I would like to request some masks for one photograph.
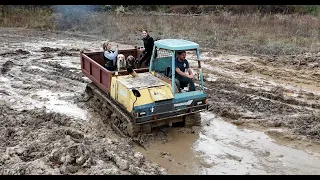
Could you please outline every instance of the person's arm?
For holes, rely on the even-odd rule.
[[[113,60],[113,64],[115,65],[116,57],[118,54],[118,48],[116,48],[115,52],[111,52],[105,51],[104,54],[105,57],[111,60]]]
[[[190,62],[186,61],[186,65],[187,73],[188,71],[189,75],[193,75],[193,73],[189,65],[189,63]]]
[[[113,60],[114,58],[114,53],[106,51],[105,50],[104,55],[107,59]]]
[[[189,74],[189,75],[193,75],[193,73],[191,69],[192,68],[188,68],[187,70]]]
[[[150,37],[147,41],[147,47],[144,48],[146,48],[145,51],[148,52],[152,52],[152,50],[154,45],[154,41],[152,37]]]
[[[143,43],[144,48],[143,46],[142,48],[141,46],[140,51],[145,52],[146,50],[146,44],[147,44],[144,39],[142,39]]]
[[[186,61],[186,68],[189,76],[188,77],[192,79],[193,77],[193,73],[189,65],[188,61]]]
[[[187,70],[189,74],[188,78],[189,76],[189,78],[193,78],[194,76],[192,71],[191,68],[188,68]]]
[[[115,52],[112,54],[114,55],[113,62],[114,67],[116,63],[116,58],[118,54],[118,48],[116,48]]]
[[[177,62],[175,65],[175,68],[176,66],[175,71],[180,75],[188,78],[189,75],[181,71],[180,68],[179,69]]]
[[[183,72],[178,68],[174,69],[176,70],[176,72],[182,76],[189,78],[188,74],[187,74]]]

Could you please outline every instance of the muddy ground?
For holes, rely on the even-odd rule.
[[[239,125],[256,123],[265,127],[280,127],[285,128],[296,137],[289,138],[307,138],[319,142],[320,138],[320,67],[320,52],[316,54],[311,54],[307,53],[294,56],[280,57],[251,57],[228,55],[224,55],[213,58],[206,62],[205,68],[207,77],[207,85],[211,100],[211,111],[221,116],[229,119],[233,122]]]
[[[277,57],[260,56],[256,57],[225,54],[218,53],[213,50],[201,50],[206,91],[209,97],[210,107],[209,111],[202,115],[202,126],[194,129],[178,128],[166,128],[158,129],[152,134],[145,135],[147,151],[133,143],[130,139],[120,137],[112,130],[106,117],[107,111],[96,111],[83,97],[86,84],[91,81],[81,74],[79,52],[82,48],[90,51],[101,50],[101,43],[107,40],[102,37],[82,35],[77,33],[50,32],[21,29],[1,28],[0,33],[1,42],[0,57],[1,74],[0,79],[0,120],[0,174],[203,174],[320,174],[320,114],[320,54],[301,54],[293,56]],[[187,54],[191,62],[195,58],[194,54]],[[120,44],[120,48],[125,49],[133,46]]]

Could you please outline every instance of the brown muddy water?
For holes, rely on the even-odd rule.
[[[148,151],[136,145],[135,150],[142,152],[150,160],[159,164],[167,169],[169,174],[204,174],[208,175],[217,174],[240,174],[244,175],[267,174],[293,175],[298,174],[320,174],[320,156],[319,152],[307,152],[286,146],[276,141],[263,132],[255,130],[251,130],[244,128],[238,128],[236,125],[229,123],[209,112],[201,113],[203,126],[199,134],[186,134],[177,130],[180,128],[172,128],[168,131],[171,138],[166,144],[160,141],[152,143],[148,148]]]

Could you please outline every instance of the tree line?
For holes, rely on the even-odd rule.
[[[267,14],[273,14],[277,13],[284,14],[295,14],[293,13],[301,14],[305,14],[320,15],[320,5],[86,5],[87,7],[90,6],[91,11],[114,11],[121,6],[127,11],[134,11],[138,10],[143,11],[154,11],[168,13],[191,14],[205,14],[209,13],[230,12],[236,14],[258,13]],[[11,11],[18,9],[36,10],[40,8],[44,8],[53,12],[58,5],[0,5],[2,17],[3,16]],[[80,5],[73,5],[76,6],[82,6]]]

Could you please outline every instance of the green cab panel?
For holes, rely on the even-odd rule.
[[[171,50],[182,50],[195,49],[199,48],[199,44],[196,43],[191,41],[180,39],[163,39],[161,40],[155,41],[155,43],[154,43],[156,47]]]

